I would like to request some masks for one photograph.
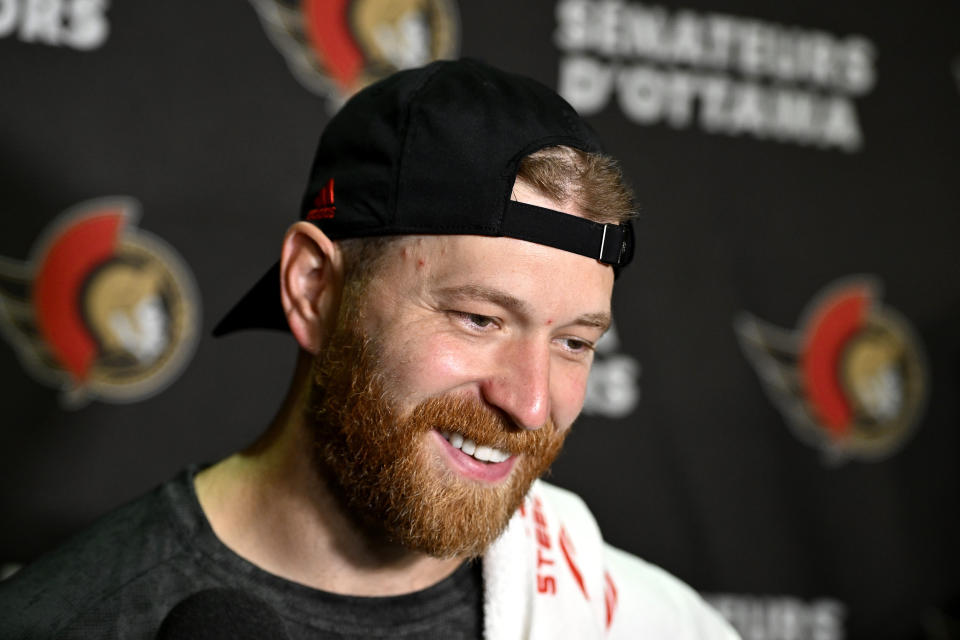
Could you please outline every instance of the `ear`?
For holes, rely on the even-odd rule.
[[[288,229],[283,242],[280,267],[281,297],[284,311],[292,333],[302,348],[313,355],[317,354],[335,325],[343,288],[343,259],[338,246],[313,224],[301,221],[294,224]]]

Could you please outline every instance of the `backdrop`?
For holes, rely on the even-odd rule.
[[[294,218],[318,133],[349,93],[396,68],[464,54],[536,78],[560,91],[594,126],[623,165],[641,203],[636,264],[619,279],[614,302],[615,329],[599,348],[586,408],[553,472],[553,481],[578,492],[589,502],[609,541],[668,569],[706,595],[748,639],[943,638],[957,632],[960,556],[957,402],[960,293],[957,153],[960,148],[960,6],[947,0],[885,3],[702,1],[656,5],[624,0],[550,0],[511,2],[292,0],[123,3],[100,0],[0,0],[0,330],[0,479],[0,559],[4,576],[108,510],[196,462],[212,461],[251,442],[268,422],[286,387],[296,351],[287,335],[247,333],[213,341],[208,334],[216,320],[277,255],[283,231]]]

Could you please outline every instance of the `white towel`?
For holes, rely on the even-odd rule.
[[[486,640],[536,640],[608,638],[690,639],[729,640],[738,637],[731,627],[689,587],[657,567],[605,544],[592,514],[576,495],[538,480],[532,487],[523,505],[483,559],[485,634]]]

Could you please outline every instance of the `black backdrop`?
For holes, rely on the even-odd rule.
[[[960,10],[945,0],[896,4],[812,2],[794,6],[735,0],[662,5],[597,0],[463,3],[421,2],[428,10],[391,32],[362,21],[391,3],[303,2],[108,3],[95,0],[0,0],[0,207],[0,277],[2,408],[0,420],[0,563],[7,574],[100,514],[170,476],[189,462],[212,461],[250,442],[269,420],[287,384],[295,352],[289,337],[254,333],[212,341],[208,333],[218,316],[275,257],[284,228],[294,219],[316,137],[350,85],[383,72],[368,47],[360,75],[329,39],[373,37],[395,59],[415,60],[420,54],[474,56],[555,86],[589,117],[634,184],[642,207],[637,262],[618,282],[614,303],[616,333],[600,348],[588,405],[555,469],[552,480],[585,496],[610,542],[666,567],[703,593],[750,639],[939,638],[956,626],[960,585],[957,401],[960,294],[957,152],[960,147]],[[127,237],[157,237],[170,250],[153,253],[169,268],[161,306],[168,323],[166,346],[183,364],[150,368],[150,350],[140,353],[139,386],[126,387],[122,357],[79,375],[54,357],[31,357],[55,333],[36,284],[53,244],[72,224],[64,214],[106,207],[116,195],[140,208]],[[829,305],[866,282],[875,289],[864,316],[847,334],[880,325],[890,367],[874,388],[874,418],[831,429],[810,398],[803,367]],[[851,352],[833,350],[833,365],[845,367]],[[339,4],[350,18],[329,27]],[[93,288],[64,286],[80,300]],[[64,390],[84,379],[86,394]],[[113,387],[94,384],[116,374]]]

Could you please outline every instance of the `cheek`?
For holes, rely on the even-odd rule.
[[[553,417],[560,429],[568,429],[581,411],[584,401],[586,392],[588,372],[578,369],[570,371],[560,371],[551,382],[552,389]]]
[[[403,391],[413,396],[410,400],[418,402],[426,397],[439,395],[477,378],[480,374],[483,360],[482,355],[465,348],[461,343],[439,333],[424,341],[408,341],[394,354],[394,358],[387,357],[386,361],[397,363],[390,372],[394,382],[403,387]]]

